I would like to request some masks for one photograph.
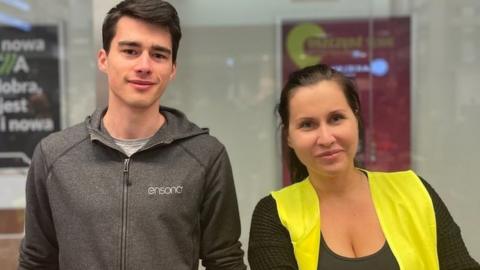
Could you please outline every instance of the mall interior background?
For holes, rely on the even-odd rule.
[[[412,168],[431,183],[443,199],[460,227],[467,246],[473,257],[480,261],[480,235],[477,231],[480,224],[480,183],[477,169],[480,162],[480,145],[477,138],[480,133],[480,90],[478,84],[480,69],[480,3],[476,0],[264,0],[227,1],[223,0],[170,0],[179,12],[184,34],[180,45],[176,80],[170,86],[162,100],[163,104],[181,109],[195,122],[206,127],[226,145],[232,162],[242,221],[242,234],[241,239],[246,249],[252,211],[259,199],[282,186],[282,177],[278,136],[278,125],[274,110],[281,86],[279,78],[279,23],[286,19],[336,20],[386,18],[408,16],[411,20],[411,147],[410,151]],[[0,27],[19,20],[35,25],[59,25],[61,36],[61,128],[67,127],[81,121],[98,106],[103,106],[107,99],[105,78],[97,71],[95,55],[100,46],[100,31],[103,18],[108,9],[119,1],[101,0],[86,1],[62,0],[26,1],[0,0]],[[18,245],[22,235],[25,179],[26,169],[0,168],[0,268],[15,269]]]

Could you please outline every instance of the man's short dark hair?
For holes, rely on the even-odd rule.
[[[116,33],[116,27],[119,19],[125,16],[141,20],[147,23],[157,25],[166,28],[170,32],[172,44],[172,55],[173,63],[176,62],[177,53],[181,36],[181,31],[179,18],[176,9],[168,2],[160,0],[124,0],[110,10],[104,20],[102,28],[103,49],[108,53],[110,49],[111,42]],[[135,31],[135,28],[130,30]]]

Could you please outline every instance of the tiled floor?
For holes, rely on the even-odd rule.
[[[18,253],[20,243],[21,239],[0,239],[0,268],[3,270],[13,270],[17,269]]]
[[[17,269],[18,254],[20,242],[21,241],[24,223],[24,209],[0,209],[0,270],[13,270]]]
[[[23,232],[24,216],[24,210],[22,209],[0,209],[0,240],[2,234],[12,234],[21,233]]]

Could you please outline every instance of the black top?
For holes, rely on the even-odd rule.
[[[383,270],[400,270],[397,262],[389,246],[387,241],[385,241],[383,247],[373,254],[356,258],[345,257],[337,254],[329,248],[322,235],[321,237],[320,246],[320,251],[318,265],[318,270],[327,270],[331,269],[340,270],[362,270],[366,269]]]
[[[275,199],[270,195],[260,200],[255,209],[252,218],[250,233],[248,253],[248,261],[252,270],[293,270],[298,269],[288,230],[281,223],[278,214]],[[440,270],[480,270],[480,266],[469,254],[461,236],[460,228],[454,221],[445,205],[438,195],[431,186],[422,179],[422,181],[430,195],[432,199],[437,225],[437,247]]]

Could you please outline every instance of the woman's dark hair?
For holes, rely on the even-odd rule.
[[[287,143],[289,122],[289,102],[293,93],[300,87],[312,85],[324,81],[329,80],[337,82],[343,91],[347,101],[357,120],[360,140],[362,142],[364,130],[363,123],[361,116],[361,108],[360,99],[358,94],[356,85],[352,79],[324,64],[319,64],[306,67],[290,74],[286,83],[282,90],[279,104],[277,105],[277,109],[281,122],[281,136],[284,161],[288,167],[290,172],[290,178],[293,183],[301,181],[309,175],[306,167],[297,157],[293,149],[289,147]]]
[[[172,57],[173,63],[176,63],[177,54],[180,40],[182,35],[181,31],[179,18],[177,12],[173,6],[166,1],[158,0],[124,0],[110,10],[104,20],[102,28],[103,49],[108,53],[110,49],[111,42],[116,33],[116,27],[119,19],[125,16],[141,20],[145,22],[167,28],[171,36],[172,44]],[[135,29],[131,29],[131,31],[135,31]]]

